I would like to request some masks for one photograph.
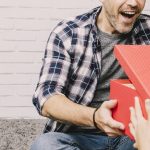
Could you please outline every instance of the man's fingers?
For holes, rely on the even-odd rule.
[[[142,110],[141,109],[140,102],[138,97],[135,97],[135,111],[138,117],[137,120],[139,118],[143,118]]]
[[[117,100],[108,100],[110,101],[106,101],[105,104],[106,108],[110,109],[115,108],[117,104]]]
[[[114,136],[123,135],[123,134],[119,129],[115,129],[107,126],[105,126],[104,130],[107,135],[110,136]]]
[[[120,135],[124,135],[123,134],[122,132],[118,130],[119,131],[111,132],[105,132],[108,136],[115,137]]]
[[[112,128],[121,129],[119,130],[124,130],[125,127],[123,123],[117,121],[111,118],[109,118],[107,122],[106,120],[106,125],[107,125]]]
[[[145,106],[147,114],[148,120],[150,120],[150,99],[146,99],[145,102]]]

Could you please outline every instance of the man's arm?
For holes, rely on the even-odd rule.
[[[42,111],[42,115],[49,118],[53,118],[59,121],[72,123],[77,125],[86,126],[93,126],[93,113],[95,109],[96,108],[93,108],[85,106],[78,104],[75,103],[70,100],[64,96],[62,95],[55,95],[51,97],[44,103],[44,105]]]
[[[65,31],[61,25],[61,23],[51,34],[48,41],[43,62],[43,64],[40,75],[39,82],[33,97],[33,103],[36,107],[39,113],[50,118],[64,122],[68,122],[79,125],[92,126],[93,126],[93,120],[92,122],[93,113],[95,109],[85,106],[80,105],[73,102],[64,96],[61,96],[65,93],[66,85],[71,65],[71,57],[69,52],[70,46],[67,45],[69,44],[71,45],[70,39],[70,35],[71,33],[68,34],[68,27],[67,29],[67,33],[65,33]],[[111,109],[116,106],[117,102],[115,101],[108,101],[103,103],[101,107],[96,111],[95,116],[95,121],[97,124],[97,126],[109,135],[120,134],[119,129],[122,129],[122,124],[112,119],[111,113]],[[61,33],[57,34],[60,30],[61,28]]]
[[[42,115],[46,117],[55,119],[59,121],[65,122],[69,122],[77,125],[86,126],[94,126],[93,123],[93,114],[95,110],[96,109],[78,104],[77,104],[73,102],[64,96],[62,95],[56,95],[51,97],[44,103],[42,111]],[[115,100],[111,100],[103,103],[101,107],[96,111],[95,116],[95,120],[99,129],[100,129],[107,133],[108,135],[113,136],[122,134],[120,130],[120,129],[124,129],[124,128],[123,124],[114,120],[113,119],[111,116],[111,109],[115,107],[117,103],[117,101]]]

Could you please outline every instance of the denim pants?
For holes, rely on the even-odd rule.
[[[135,150],[133,147],[133,142],[126,136],[111,137],[97,134],[78,133],[67,133],[49,132],[51,133],[46,133],[37,138],[33,143],[31,147],[31,150]]]

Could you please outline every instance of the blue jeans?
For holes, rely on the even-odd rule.
[[[31,150],[135,150],[133,147],[133,142],[126,136],[110,137],[96,134],[78,133],[72,133],[68,134],[64,133],[50,132],[51,133],[46,133],[37,138],[33,143],[31,147]]]

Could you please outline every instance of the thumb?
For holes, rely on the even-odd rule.
[[[149,121],[150,119],[150,99],[146,99],[145,101],[145,105],[148,118]]]
[[[115,108],[117,105],[117,100],[115,98],[114,100],[110,100],[105,103],[106,107],[109,109]]]

